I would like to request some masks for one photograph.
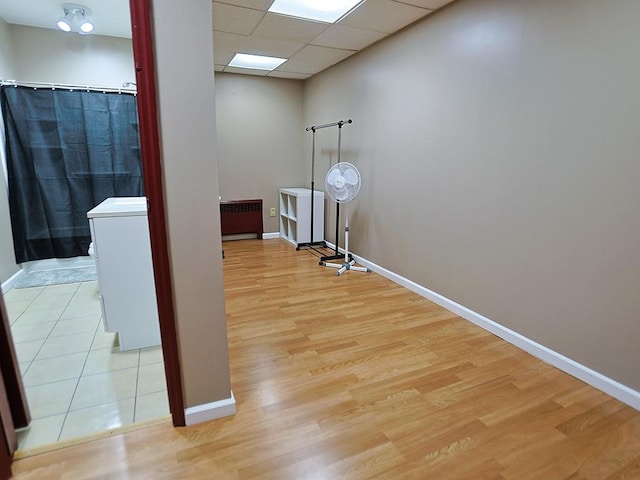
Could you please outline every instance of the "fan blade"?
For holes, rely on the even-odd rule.
[[[344,174],[344,178],[347,184],[355,185],[358,183],[359,177],[357,171],[351,168],[349,168],[345,170]]]
[[[336,180],[341,176],[341,174],[338,169],[333,169],[331,170],[330,170],[327,176],[326,181],[329,185],[334,185],[336,184]]]
[[[336,189],[335,192],[335,196],[337,201],[341,202],[347,200],[349,197],[349,190],[346,188],[342,188],[340,189]]]

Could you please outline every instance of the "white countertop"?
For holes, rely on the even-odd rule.
[[[87,213],[87,218],[105,217],[126,216],[147,215],[147,204],[146,197],[112,197],[106,199]]]

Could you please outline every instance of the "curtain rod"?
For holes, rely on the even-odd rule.
[[[106,93],[130,93],[135,94],[137,93],[136,84],[132,82],[126,82],[119,88],[114,87],[79,85],[54,83],[34,82],[11,80],[7,80],[0,78],[0,86],[17,86],[33,88],[49,88],[53,90],[58,89],[74,91],[76,90],[89,91],[96,91]]]
[[[307,131],[311,130],[315,132],[315,130],[323,128],[335,126],[339,126],[340,128],[346,123],[351,124],[353,120],[349,119],[347,120],[342,120],[332,123],[321,125],[316,126],[314,125],[306,128],[306,132]]]

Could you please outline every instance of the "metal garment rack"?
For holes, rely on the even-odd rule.
[[[312,152],[311,175],[311,222],[310,242],[301,243],[296,246],[297,251],[304,247],[311,247],[318,246],[327,247],[326,241],[313,241],[314,225],[314,199],[315,185],[314,181],[315,159],[315,139],[316,131],[323,128],[338,127],[338,138],[337,163],[340,163],[341,147],[341,135],[342,127],[346,124],[351,124],[353,120],[349,119],[321,125],[314,125],[306,128],[306,131],[312,131]],[[335,250],[334,255],[321,257],[319,264],[321,265],[326,261],[342,259],[343,255],[339,253],[339,204],[336,202],[336,220],[335,243]],[[351,259],[351,254],[348,255]]]

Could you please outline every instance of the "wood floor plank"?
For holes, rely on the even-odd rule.
[[[559,479],[608,480],[640,477],[640,413],[379,275],[350,272],[336,278],[335,270],[319,267],[317,251],[293,249],[289,243],[279,240],[225,242],[224,278],[232,386],[237,403],[236,416],[174,430],[169,422],[21,459],[13,464],[18,479],[278,479],[490,479],[494,480]]]

